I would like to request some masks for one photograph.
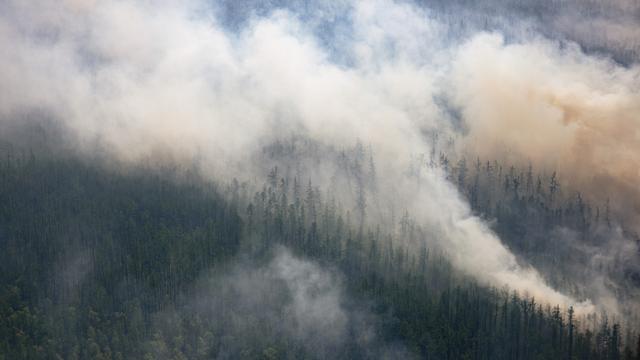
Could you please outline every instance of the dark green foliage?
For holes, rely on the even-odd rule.
[[[466,170],[462,161],[456,166],[447,168],[450,177],[460,178],[460,173],[471,173],[456,184],[461,193],[466,196],[477,214],[495,222],[494,230],[511,249],[542,271],[552,286],[570,293],[577,298],[591,298],[595,295],[587,289],[577,288],[575,284],[584,284],[597,277],[605,277],[618,286],[608,290],[616,294],[621,303],[628,299],[633,300],[634,291],[625,291],[640,286],[640,252],[627,251],[618,254],[612,250],[637,248],[640,240],[639,235],[626,230],[625,224],[617,221],[610,216],[608,203],[589,203],[581,193],[564,190],[559,183],[559,175],[555,172],[550,174],[536,173],[532,167],[518,168],[494,161],[484,162],[477,158],[472,171]],[[594,254],[606,254],[595,260]]]
[[[635,343],[625,343],[621,335],[626,329],[600,321],[594,329],[586,319],[509,291],[484,287],[454,271],[444,255],[426,245],[417,250],[400,245],[427,236],[405,213],[395,234],[366,225],[367,203],[363,193],[365,178],[355,179],[356,208],[342,209],[309,181],[280,175],[274,168],[260,191],[250,192],[250,186],[235,181],[219,192],[192,172],[165,170],[110,170],[72,158],[9,154],[0,167],[0,359],[13,359],[170,359],[245,358],[249,359],[310,358],[321,357],[309,347],[273,332],[260,316],[248,317],[241,330],[233,330],[232,319],[244,314],[225,312],[224,300],[215,307],[214,315],[192,304],[198,277],[241,260],[262,263],[276,244],[286,245],[298,256],[341,271],[344,275],[349,298],[368,304],[379,318],[378,342],[403,343],[410,352],[431,359],[614,359],[638,357]],[[334,358],[370,358],[367,349],[350,340],[351,346],[337,349]],[[474,178],[473,171],[456,177],[462,186]],[[373,175],[375,167],[372,158],[366,166]],[[487,201],[478,193],[475,202]],[[359,334],[350,334],[348,339],[357,339]]]
[[[178,296],[200,273],[235,254],[238,248],[241,222],[235,211],[227,206],[214,190],[195,180],[176,178],[172,172],[108,171],[73,158],[53,159],[9,155],[0,168],[0,331],[0,356],[8,359],[29,358],[122,358],[141,357],[150,314],[177,300]]]
[[[404,237],[424,236],[406,214],[401,221],[400,233],[383,235],[378,231],[362,230],[349,224],[350,214],[337,211],[331,201],[323,201],[319,195],[304,203],[283,203],[276,200],[286,198],[286,186],[275,188],[267,186],[260,192],[256,193],[249,208],[250,218],[262,220],[253,223],[250,229],[256,242],[267,248],[270,243],[280,241],[300,255],[312,257],[326,264],[337,263],[346,275],[352,297],[375,300],[380,314],[390,310],[394,315],[385,321],[383,328],[388,341],[400,338],[415,352],[423,356],[439,359],[620,359],[620,324],[601,323],[594,339],[585,317],[577,321],[572,308],[566,314],[560,307],[536,303],[535,299],[520,296],[516,293],[503,290],[481,287],[472,280],[453,271],[446,258],[433,249],[424,248],[416,254],[401,245]],[[280,184],[297,183],[296,179],[281,179]],[[312,207],[321,215],[317,217],[308,217]]]

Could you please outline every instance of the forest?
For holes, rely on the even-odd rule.
[[[360,145],[337,152],[351,174],[354,194],[362,196],[355,208],[344,208],[331,198],[331,189],[322,190],[309,178],[287,177],[286,172],[272,167],[264,184],[230,183],[218,184],[204,179],[197,169],[172,166],[152,170],[110,165],[72,155],[53,155],[10,147],[5,152],[1,170],[1,278],[0,357],[7,359],[82,359],[339,358],[527,359],[637,359],[640,355],[640,338],[635,327],[603,314],[577,315],[573,309],[542,302],[507,288],[489,287],[454,269],[440,249],[429,244],[429,235],[406,213],[399,217],[396,231],[386,231],[366,220],[373,182],[361,185],[359,178],[373,178],[376,159]],[[611,222],[605,209],[594,209],[576,199],[551,195],[562,192],[553,179],[529,172],[503,171],[499,163],[478,164],[467,172],[464,159],[450,173],[467,192],[476,210],[497,219],[496,230],[522,254],[554,253],[557,258],[541,259],[539,265],[551,266],[549,274],[561,274],[572,262],[558,260],[571,254],[549,251],[553,244],[531,243],[530,236],[541,236],[555,223],[580,231]],[[337,300],[349,320],[341,339],[326,340],[326,336],[299,337],[301,320],[289,312],[296,290],[285,279],[266,275],[285,247],[290,261],[303,263],[301,272],[313,271],[315,264],[332,269],[342,280],[346,297]],[[274,157],[298,143],[284,142],[265,150],[266,157]],[[331,297],[330,288],[315,281],[313,298]],[[294,332],[276,324],[294,322]],[[559,283],[570,281],[559,275],[550,278]],[[450,166],[442,153],[439,166]],[[416,241],[423,244],[419,249],[406,245]],[[364,339],[363,327],[374,334]]]
[[[0,0],[0,241],[0,359],[333,359],[640,360],[640,45],[640,3],[636,0],[159,0]]]

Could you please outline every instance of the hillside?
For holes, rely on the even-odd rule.
[[[240,185],[217,186],[203,180],[196,172],[167,167],[160,170],[113,169],[74,157],[54,158],[44,155],[8,152],[1,168],[2,290],[1,354],[5,358],[215,358],[312,358],[316,357],[357,358],[428,355],[436,358],[525,359],[565,357],[613,359],[634,356],[627,329],[601,319],[593,329],[591,320],[507,290],[483,286],[453,269],[444,255],[425,246],[418,252],[410,251],[397,239],[426,236],[406,218],[395,235],[354,223],[352,213],[325,199],[313,185],[272,174],[270,183],[254,193],[242,190]],[[349,320],[344,338],[332,339],[324,333],[299,338],[301,320],[290,309],[300,288],[291,285],[286,276],[272,271],[283,263],[301,268],[302,294],[310,299],[303,309],[310,312],[337,291],[336,305]],[[277,324],[291,322],[297,330],[292,332]],[[320,279],[303,275],[308,271],[318,272]],[[325,281],[342,278],[340,287]]]

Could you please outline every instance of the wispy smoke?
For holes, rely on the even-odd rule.
[[[231,269],[222,273],[205,275],[198,283],[197,288],[186,304],[176,309],[168,309],[155,315],[152,336],[168,337],[183,320],[195,317],[208,325],[208,331],[224,331],[224,338],[214,341],[199,351],[213,355],[219,359],[236,358],[241,355],[255,357],[266,355],[261,351],[271,351],[276,357],[285,345],[289,353],[296,353],[307,358],[351,358],[355,357],[383,359],[412,358],[411,353],[400,345],[382,338],[379,334],[382,319],[372,314],[365,304],[352,301],[346,296],[338,274],[321,268],[312,262],[296,257],[280,247],[269,262],[263,265],[239,263]],[[154,355],[159,358],[170,358],[169,353],[153,347]]]
[[[461,109],[469,131],[465,145],[483,155],[492,157],[507,151],[547,164],[552,157],[563,171],[571,172],[577,187],[594,183],[610,191],[622,209],[638,210],[638,165],[637,70],[623,68],[543,40],[507,46],[498,35],[480,35],[470,39],[446,40],[445,29],[425,10],[408,4],[389,1],[335,2],[308,28],[294,11],[274,10],[250,16],[232,32],[206,3],[167,1],[155,3],[144,1],[40,1],[30,2],[10,1],[0,4],[0,43],[6,44],[0,60],[0,115],[4,122],[15,121],[36,109],[60,120],[76,134],[81,147],[91,152],[98,144],[122,160],[134,162],[156,156],[169,156],[175,159],[199,159],[204,170],[216,179],[256,177],[250,155],[275,139],[293,134],[342,148],[358,138],[374,147],[383,184],[380,193],[395,196],[394,204],[401,204],[435,235],[456,266],[488,284],[510,287],[551,302],[569,305],[577,302],[547,286],[536,270],[520,264],[482,220],[472,215],[468,205],[438,171],[423,167],[420,192],[404,174],[412,155],[430,153],[429,133],[435,131],[449,136],[457,131],[444,108],[433,99],[449,95]],[[588,312],[592,305],[587,301],[579,305]],[[336,24],[330,30],[322,31],[325,24]]]

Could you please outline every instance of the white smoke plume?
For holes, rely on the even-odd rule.
[[[519,46],[504,45],[496,35],[481,35],[461,44],[444,41],[444,29],[427,11],[408,4],[386,0],[331,3],[320,16],[328,22],[347,22],[330,47],[294,12],[279,9],[253,17],[237,31],[228,31],[207,4],[196,1],[97,1],[81,0],[20,2],[11,0],[0,3],[0,42],[5,50],[0,57],[0,115],[5,123],[18,120],[35,109],[58,119],[74,132],[82,148],[89,153],[98,144],[123,161],[138,162],[158,155],[187,160],[198,158],[204,170],[216,179],[257,177],[249,156],[279,137],[296,135],[341,148],[359,138],[374,147],[384,179],[382,193],[399,195],[399,202],[436,235],[456,266],[489,285],[508,286],[549,302],[575,306],[590,312],[593,306],[589,301],[580,302],[549,287],[535,269],[521,264],[486,224],[472,214],[467,204],[437,170],[424,168],[420,193],[403,174],[414,154],[429,154],[428,132],[436,131],[447,136],[456,132],[447,114],[433,99],[454,89],[454,98],[469,123],[470,138],[489,142],[473,149],[490,149],[496,125],[503,126],[513,117],[530,119],[550,133],[532,138],[553,142],[565,155],[568,151],[564,136],[575,129],[574,118],[608,127],[606,110],[587,114],[587,110],[612,108],[620,123],[634,124],[637,119],[627,113],[636,107],[637,74],[611,66],[614,75],[601,77],[602,63],[576,51],[568,64],[552,50],[557,45],[542,40]],[[553,106],[571,108],[572,100],[587,103],[575,115],[563,118]],[[518,143],[519,129],[505,137],[516,151],[529,151]],[[520,113],[530,100],[555,105],[533,107],[526,115]],[[540,78],[549,80],[535,89],[525,85]],[[583,83],[605,86],[600,94]],[[637,142],[637,134],[625,133],[631,143]],[[566,79],[570,86],[556,90]],[[624,94],[620,100],[606,94]]]

